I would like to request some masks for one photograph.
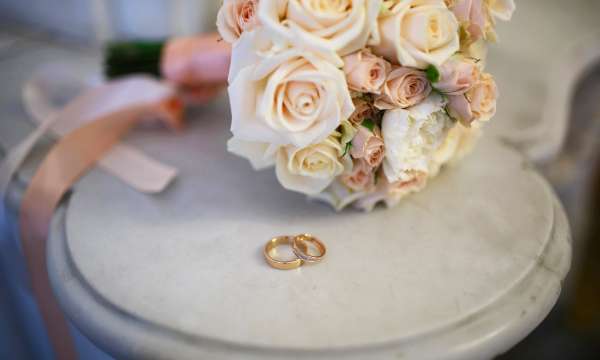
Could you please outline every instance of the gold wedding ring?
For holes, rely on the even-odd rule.
[[[288,270],[297,268],[303,265],[304,261],[302,259],[298,258],[291,260],[284,260],[278,259],[272,256],[272,252],[278,247],[284,245],[291,246],[292,240],[290,236],[279,236],[271,239],[267,242],[264,248],[264,256],[268,264],[273,267],[279,269],[284,270]],[[307,252],[306,244],[304,244],[304,248]]]
[[[265,245],[263,253],[266,260],[269,265],[274,268],[284,270],[296,269],[304,264],[304,262],[320,262],[326,253],[326,247],[319,239],[309,234],[302,234],[294,237],[288,236],[280,236],[270,239]],[[279,246],[290,246],[294,254],[297,258],[290,260],[277,259],[273,254]],[[308,246],[312,244],[316,249],[318,254],[311,254]]]
[[[326,248],[324,244],[317,238],[309,234],[301,234],[294,237],[292,243],[292,248],[295,255],[299,258],[307,262],[320,262],[326,254]],[[308,253],[308,244],[313,244],[317,250],[319,254],[313,255]]]

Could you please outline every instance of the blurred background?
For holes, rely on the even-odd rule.
[[[489,69],[496,76],[502,95],[497,116],[489,127],[490,135],[500,137],[523,151],[549,180],[559,195],[568,214],[572,229],[574,253],[573,265],[558,303],[547,319],[528,337],[499,359],[600,359],[600,0],[517,0],[517,10],[512,22],[499,25],[500,43],[491,47]],[[21,87],[33,70],[41,64],[66,58],[98,68],[103,44],[114,39],[154,39],[214,30],[215,14],[222,1],[216,0],[0,0],[0,111],[0,155],[34,128],[21,106]],[[45,359],[48,349],[36,311],[22,281],[24,276],[13,222],[0,223],[0,359]],[[79,346],[86,359],[111,359],[79,334]]]

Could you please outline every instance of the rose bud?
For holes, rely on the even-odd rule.
[[[358,131],[352,141],[352,146],[349,154],[355,159],[364,159],[367,164],[372,167],[376,167],[380,165],[383,160],[385,152],[384,143],[378,128],[374,128],[372,131],[363,126],[359,126]]]
[[[368,50],[361,50],[343,58],[344,62],[343,70],[347,79],[349,89],[354,91],[379,94],[382,86],[385,81],[387,76],[391,69],[390,63],[383,59],[373,54]]]
[[[460,95],[465,93],[472,88],[479,79],[480,75],[480,70],[473,60],[460,57],[453,57],[442,65],[439,69],[440,75],[439,81],[433,84],[433,87],[440,92],[447,95]]]
[[[348,174],[341,176],[341,180],[343,184],[349,188],[354,191],[366,191],[374,186],[374,173],[373,169],[364,159],[359,159],[354,161],[352,171]]]

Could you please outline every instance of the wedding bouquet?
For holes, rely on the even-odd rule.
[[[423,189],[429,179],[435,176],[443,165],[460,159],[471,147],[483,124],[495,115],[497,90],[494,78],[484,71],[487,42],[495,41],[495,21],[510,19],[515,7],[513,0],[225,0],[218,14],[217,26],[223,39],[233,45],[228,88],[231,106],[233,136],[228,143],[228,150],[249,160],[256,170],[274,166],[278,180],[284,188],[328,201],[338,210],[351,205],[369,211],[380,201],[391,207],[406,195]]]

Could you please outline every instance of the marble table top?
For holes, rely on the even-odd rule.
[[[548,184],[533,170],[518,152],[492,138],[485,138],[464,162],[443,172],[428,188],[391,210],[380,209],[370,214],[348,211],[337,214],[326,206],[280,188],[272,171],[254,172],[246,162],[226,152],[227,124],[226,105],[221,103],[201,111],[187,133],[178,136],[149,130],[138,132],[131,141],[151,154],[179,167],[182,174],[172,188],[157,196],[142,195],[98,170],[85,177],[56,219],[50,240],[49,267],[56,294],[73,323],[104,349],[117,357],[134,358],[357,358],[476,359],[495,356],[516,344],[543,319],[557,298],[570,262],[569,230],[563,212]],[[261,254],[263,244],[273,235],[312,232],[328,244],[328,257],[323,263],[291,271],[276,271],[266,266]]]

